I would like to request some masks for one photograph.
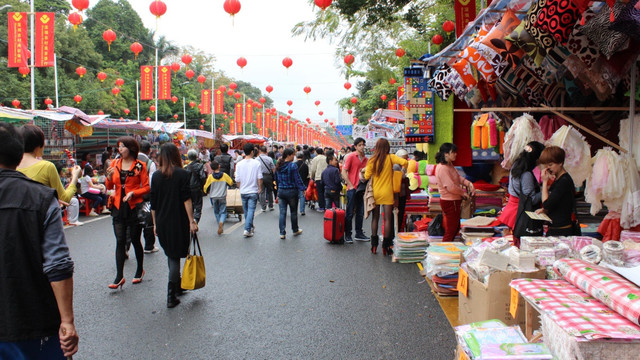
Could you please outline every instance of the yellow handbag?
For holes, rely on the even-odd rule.
[[[184,265],[182,276],[181,285],[183,289],[193,290],[201,288],[205,286],[206,280],[205,263],[202,254],[198,239],[196,234],[192,234],[193,248],[193,254],[187,255]],[[196,253],[196,247],[199,254],[198,256]]]

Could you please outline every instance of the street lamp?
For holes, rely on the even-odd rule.
[[[3,6],[2,7],[1,5],[0,10],[4,10],[6,8],[10,8],[13,6],[9,4]]]

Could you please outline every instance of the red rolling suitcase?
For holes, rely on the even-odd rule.
[[[345,223],[345,210],[337,208],[332,208],[326,210],[324,214],[324,235],[325,239],[332,243],[341,243],[344,241]]]

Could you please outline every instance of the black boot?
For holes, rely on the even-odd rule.
[[[383,254],[384,256],[393,254],[392,245],[393,247],[393,237],[388,237],[390,238],[385,237],[384,239],[383,237],[382,249],[383,247]]]
[[[376,254],[379,241],[379,236],[377,235],[372,235],[371,238],[371,250],[372,254]]]
[[[168,282],[167,303],[167,308],[173,308],[178,305],[180,301],[176,296],[177,291],[176,290],[179,286],[179,285],[172,282]]]

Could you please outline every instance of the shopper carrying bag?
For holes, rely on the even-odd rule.
[[[206,275],[204,257],[203,258],[197,235],[192,232],[192,254],[187,255],[184,265],[181,283],[181,289],[194,290],[204,287],[206,282]]]

